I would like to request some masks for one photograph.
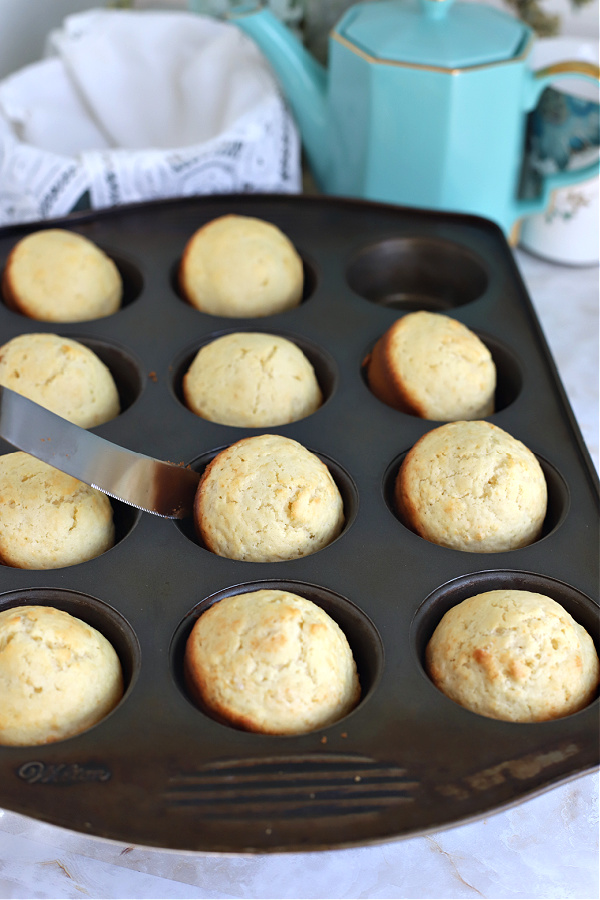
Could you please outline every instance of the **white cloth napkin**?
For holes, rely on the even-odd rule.
[[[241,191],[293,192],[301,190],[300,145],[297,130],[265,59],[253,43],[234,25],[186,12],[112,10],[96,9],[66,18],[61,27],[48,36],[46,58],[15,73],[0,83],[0,223],[49,218],[67,213],[87,190],[92,208],[148,199],[205,193]]]

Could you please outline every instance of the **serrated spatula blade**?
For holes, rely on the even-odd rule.
[[[0,436],[15,447],[29,454],[123,502],[156,515],[169,518],[182,518],[192,513],[194,497],[200,476],[191,469],[155,459],[123,448],[62,418],[27,398],[5,387],[0,386]]]

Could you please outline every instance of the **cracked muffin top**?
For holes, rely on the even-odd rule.
[[[31,605],[3,610],[0,615],[0,744],[16,746],[37,745],[62,740],[78,734],[96,724],[116,706],[123,694],[123,678],[119,659],[113,647],[103,635],[86,623],[64,611],[52,607]]]
[[[221,721],[242,729],[271,734],[296,734],[305,733],[339,720],[357,704],[360,696],[360,684],[353,655],[345,635],[335,621],[316,604],[296,594],[281,590],[266,589],[227,597],[215,603],[199,617],[187,642],[184,659],[185,682],[196,703]]]
[[[338,488],[328,468],[316,455],[294,440],[282,436],[266,434],[242,439],[220,452],[209,464],[202,475],[195,499],[194,516],[198,536],[207,548],[218,555],[232,559],[260,562],[271,562],[289,560],[309,555],[325,547],[340,534],[344,521],[343,501]]]
[[[0,384],[28,398],[80,427],[91,428],[115,418],[120,412],[119,394],[111,372],[93,351],[77,341],[54,334],[40,334],[32,333],[17,336],[0,347]]]
[[[121,305],[123,288],[120,273],[113,260],[91,241],[79,234],[62,229],[42,229],[25,236],[13,247],[6,264],[2,280],[2,295],[8,307],[32,319],[49,322],[81,322],[105,317],[117,311]]]
[[[484,421],[470,421],[445,424],[425,434],[409,451],[402,464],[395,485],[395,501],[400,516],[406,525],[428,541],[459,550],[474,552],[501,552],[526,546],[539,538],[547,510],[547,487],[544,475],[536,456],[521,442],[491,423]]]
[[[304,283],[304,272],[302,260],[289,239],[277,226],[257,218],[230,214],[210,221],[195,232],[186,244],[179,267],[178,280],[181,293],[192,306],[208,314],[229,317],[260,317],[279,313],[297,306],[301,302]]]
[[[51,569],[74,565],[95,558],[113,546],[115,536],[112,505],[106,495],[24,452],[18,451],[0,456],[0,563],[20,569]]]
[[[445,694],[457,703],[483,716],[518,722],[536,722],[559,718],[578,711],[591,702],[597,691],[600,667],[597,653],[590,635],[558,602],[542,594],[522,590],[502,589],[479,594],[465,600],[449,610],[438,625],[426,649],[426,667],[434,683]]]
[[[298,346],[288,339],[272,334],[240,332],[225,335],[202,347],[196,355],[183,380],[184,400],[189,409],[202,418],[221,424],[242,427],[270,427],[295,422],[313,413],[322,404],[322,394],[312,365]]]

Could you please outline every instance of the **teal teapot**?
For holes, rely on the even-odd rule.
[[[500,10],[477,3],[448,0],[370,0],[351,7],[330,34],[327,70],[313,58],[298,39],[267,9],[253,2],[235,6],[229,18],[256,42],[274,70],[298,124],[309,167],[321,192],[439,210],[473,213],[495,221],[509,237],[521,219],[547,208],[551,190],[591,178],[598,173],[598,164],[543,177],[537,195],[526,200],[518,197],[524,162],[527,114],[535,107],[542,92],[558,76],[586,78],[598,85],[598,67],[580,62],[564,62],[533,73],[527,63],[535,35],[527,25]]]

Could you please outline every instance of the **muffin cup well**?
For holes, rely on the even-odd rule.
[[[497,381],[496,385],[494,411],[493,415],[505,409],[515,402],[521,391],[523,378],[521,368],[515,355],[505,344],[496,338],[474,329],[474,332],[486,346],[490,352],[496,368]],[[365,352],[361,365],[361,376],[365,384],[369,388],[367,373],[369,358],[375,342],[372,342]],[[407,416],[411,413],[399,413]]]
[[[547,510],[540,537],[533,543],[537,543],[556,531],[561,525],[567,516],[570,505],[570,495],[568,485],[556,467],[540,455],[535,455],[542,469],[546,482],[548,494]],[[382,485],[382,490],[386,505],[394,517],[409,531],[414,531],[404,520],[396,505],[395,496],[395,484],[403,461],[409,451],[406,450],[392,461],[385,472]],[[463,553],[468,551],[456,550],[455,552]],[[435,546],[439,546],[432,542],[427,542]],[[499,552],[512,552],[508,550]]]
[[[588,596],[573,586],[542,574],[524,571],[504,569],[496,569],[476,572],[459,577],[439,587],[424,599],[414,615],[410,628],[410,641],[412,650],[424,676],[429,679],[425,663],[425,651],[430,638],[446,612],[470,597],[490,591],[501,590],[516,590],[544,594],[559,604],[589,633],[599,653],[600,606]]]
[[[414,236],[389,238],[365,247],[356,253],[346,270],[346,278],[349,285],[358,295],[375,304],[408,312],[421,310],[442,312],[475,301],[485,293],[488,283],[488,276],[484,262],[465,247],[447,240]]]
[[[205,598],[193,608],[181,622],[173,635],[170,647],[170,664],[173,677],[180,691],[193,706],[198,706],[191,697],[185,681],[184,670],[184,657],[186,642],[198,618],[212,605],[229,596],[266,589],[285,591],[299,595],[321,607],[338,625],[347,638],[355,660],[361,685],[361,697],[355,709],[362,705],[375,690],[381,675],[384,659],[383,642],[374,624],[366,614],[348,599],[322,586],[300,582],[271,580],[238,584],[224,589]],[[210,717],[215,718],[209,710],[202,708],[201,711]],[[228,727],[234,727],[225,722]]]
[[[307,449],[320,459],[328,468],[337,486],[342,498],[344,513],[344,523],[341,533],[329,544],[317,552],[326,551],[329,546],[341,539],[351,526],[356,517],[358,509],[358,490],[354,481],[348,472],[334,460],[325,455],[307,447]],[[174,521],[174,525],[191,541],[210,553],[197,534],[194,517],[188,517],[181,520]],[[190,462],[188,466],[201,475],[209,463],[222,451],[231,445],[224,445],[205,453]],[[293,562],[293,559],[286,562]]]
[[[146,381],[140,361],[136,359],[130,351],[112,341],[102,339],[87,335],[69,334],[69,338],[78,342],[92,350],[111,372],[117,388],[122,412],[132,406],[142,393]]]
[[[140,671],[141,663],[141,650],[136,634],[126,618],[118,611],[104,602],[90,595],[66,589],[56,588],[39,588],[35,587],[8,592],[0,595],[0,612],[23,606],[46,606],[61,610],[84,622],[101,633],[112,646],[119,657],[123,676],[124,695],[117,706],[121,705],[132,690]],[[73,740],[79,735],[75,735],[64,740]],[[93,728],[98,727],[102,722],[98,722]]]
[[[144,288],[144,280],[140,269],[133,260],[108,247],[98,244],[101,248],[114,262],[121,276],[123,287],[121,309],[125,308],[137,300],[142,293]]]
[[[45,571],[49,573],[63,571],[74,566],[81,567],[111,553],[118,544],[126,539],[136,526],[140,518],[141,511],[135,507],[109,496],[109,500],[112,508],[114,529],[114,544],[98,556],[69,565],[56,567],[51,569],[46,568],[30,569],[28,571]],[[0,443],[0,454],[22,452],[6,443]],[[0,561],[0,568],[13,568]]]
[[[111,318],[116,315],[124,308],[135,302],[142,293],[144,288],[144,281],[140,269],[133,260],[102,244],[94,241],[98,247],[111,259],[117,268],[122,282],[122,296],[120,308],[110,316],[99,319],[92,318],[80,321],[100,321],[104,318]],[[35,321],[18,311],[8,307],[14,314],[28,321]],[[7,254],[0,267],[0,283],[6,263]],[[0,295],[3,305],[8,306],[4,297]],[[59,326],[65,323],[53,322],[48,324]],[[78,231],[74,227],[72,231]],[[83,233],[81,236],[88,237]]]
[[[183,379],[200,349],[216,340],[229,334],[245,332],[257,332],[268,334],[287,339],[299,347],[313,367],[315,374],[323,395],[323,401],[320,410],[335,392],[339,378],[338,369],[334,360],[328,352],[302,336],[269,328],[262,328],[258,322],[255,327],[247,327],[233,328],[216,331],[183,350],[173,361],[170,367],[170,382],[171,390],[176,399],[187,409],[183,392]]]

